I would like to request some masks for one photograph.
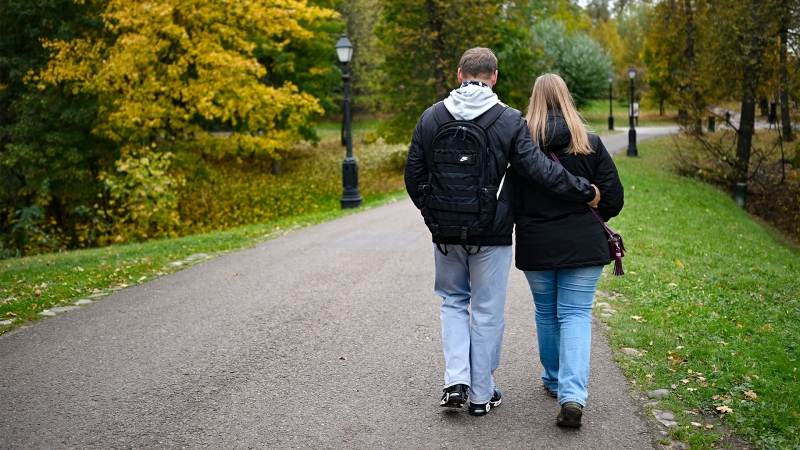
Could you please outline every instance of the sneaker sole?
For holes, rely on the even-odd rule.
[[[445,401],[440,402],[441,407],[461,408],[467,402],[467,398],[455,397],[447,397],[449,398]]]
[[[469,414],[475,416],[482,416],[487,414],[493,408],[499,406],[502,402],[502,398],[496,401],[491,401],[486,404],[486,409],[482,409],[474,410],[471,408],[469,410]]]

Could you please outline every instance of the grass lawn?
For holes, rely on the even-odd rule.
[[[588,123],[590,128],[599,133],[608,129],[609,104],[607,100],[594,100],[580,109],[580,113]],[[676,124],[677,110],[665,109],[665,115],[660,115],[658,109],[651,109],[641,106],[639,121],[637,126],[668,126]],[[615,128],[628,128],[629,124],[628,111],[628,103],[623,104],[615,100],[612,107]]]
[[[657,408],[674,412],[679,425],[671,428],[671,438],[691,443],[692,448],[728,447],[731,433],[743,436],[758,448],[800,449],[800,372],[800,256],[794,248],[784,246],[774,233],[751,220],[727,195],[710,186],[673,174],[671,156],[672,138],[663,138],[640,143],[639,158],[616,158],[616,162],[626,189],[626,204],[621,215],[609,224],[623,235],[628,252],[624,259],[625,277],[603,276],[599,289],[607,293],[613,316],[604,319],[610,327],[607,334],[614,349],[633,348],[641,353],[633,357],[618,351],[617,361],[636,387],[644,392],[664,388],[671,390],[669,398],[660,401]]]

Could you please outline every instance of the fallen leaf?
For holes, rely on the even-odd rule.
[[[705,427],[706,429],[710,429],[709,430],[714,428],[714,425],[712,424],[706,424]]]
[[[347,360],[347,357],[343,356],[339,356],[338,359],[341,360]]]
[[[688,391],[693,392],[697,390],[696,388],[687,388]]]
[[[747,390],[749,391],[744,391],[744,395],[749,399],[753,399],[757,398],[757,394],[752,390]]]
[[[733,412],[733,410],[729,407],[725,405],[721,405],[721,406],[716,407],[716,410],[720,412],[722,414],[728,414]]]
[[[717,344],[726,345],[728,345],[728,343],[723,341],[717,341]],[[713,369],[716,371],[716,368]]]
[[[683,379],[681,380],[683,384],[686,384],[690,382],[690,380],[688,379]]]
[[[690,422],[691,424],[692,425],[696,427],[700,427],[703,425],[697,422]]]
[[[676,265],[682,268],[685,266],[681,263],[681,261],[680,260],[676,260]]]

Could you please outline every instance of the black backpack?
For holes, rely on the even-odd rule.
[[[508,106],[498,103],[473,121],[455,120],[443,103],[439,102],[433,107],[438,128],[431,145],[424,150],[429,172],[428,182],[420,184],[420,196],[421,212],[440,252],[447,256],[447,248],[441,246],[441,237],[459,237],[460,244],[467,252],[467,236],[474,236],[478,247],[475,252],[480,250],[480,234],[491,226],[494,221],[498,198],[498,184],[496,162],[490,149],[486,130],[497,120]]]

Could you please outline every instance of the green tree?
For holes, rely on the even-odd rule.
[[[115,147],[105,139],[90,133],[98,105],[96,99],[58,86],[37,86],[25,82],[29,73],[38,71],[46,66],[50,53],[41,45],[41,40],[68,40],[94,33],[102,27],[102,21],[96,19],[103,5],[95,2],[75,2],[71,0],[7,0],[0,3],[0,123],[0,257],[88,245],[84,224],[91,219],[84,215],[97,200],[102,188],[96,180],[97,173],[114,166]]]
[[[532,28],[537,43],[542,46],[549,70],[560,75],[567,85],[576,103],[579,107],[590,100],[604,96],[607,88],[607,77],[611,68],[611,58],[607,51],[587,34],[580,32],[569,33],[563,23],[552,19],[538,21]]]
[[[354,111],[378,111],[381,106],[381,96],[386,76],[381,67],[384,58],[375,30],[380,20],[382,7],[382,0],[353,0],[342,3],[340,9],[347,24],[347,35],[354,47],[351,65],[351,84],[352,104]]]
[[[705,53],[710,69],[705,74],[725,88],[726,93],[741,100],[741,117],[738,132],[737,148],[733,169],[732,183],[743,182],[748,180],[755,121],[755,109],[757,98],[767,94],[766,89],[772,90],[766,83],[774,77],[773,71],[778,64],[776,59],[780,26],[780,16],[772,13],[779,9],[783,0],[754,0],[750,2],[740,2],[733,0],[708,0],[709,14],[708,47],[714,50]]]
[[[477,46],[492,47],[497,41],[494,25],[500,11],[500,2],[485,0],[470,2],[459,2],[451,0],[385,0],[383,7],[381,21],[376,30],[384,56],[383,68],[387,76],[384,92],[387,106],[395,116],[381,128],[381,132],[390,142],[407,142],[420,115],[426,108],[446,97],[454,83],[456,71],[461,54],[467,49]]]
[[[681,118],[696,127],[712,94],[713,84],[708,83],[708,78],[704,73],[707,69],[703,63],[708,60],[702,56],[707,47],[705,33],[708,27],[706,9],[704,2],[688,0],[666,0],[656,5],[651,12],[651,29],[646,39],[645,63],[648,69],[646,80],[651,89],[651,96],[661,104],[666,101],[678,107],[681,112]]]

